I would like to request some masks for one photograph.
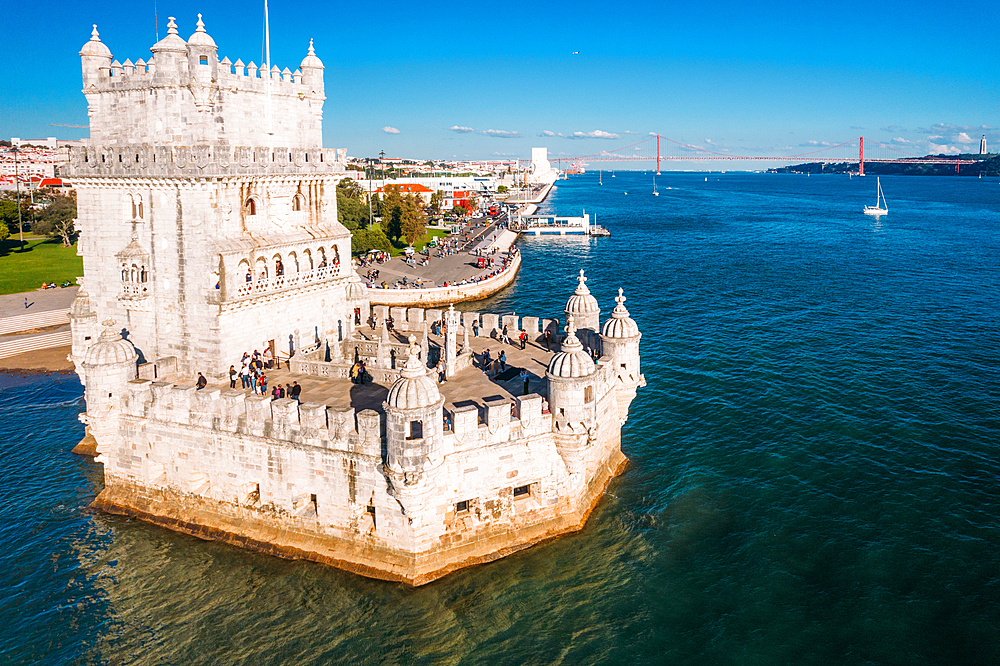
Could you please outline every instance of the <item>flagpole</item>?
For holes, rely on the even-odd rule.
[[[267,0],[264,1],[265,21],[265,37],[266,59],[267,83],[267,131],[269,135],[273,135],[273,118],[271,98],[271,71],[270,48],[269,25],[268,5]]]

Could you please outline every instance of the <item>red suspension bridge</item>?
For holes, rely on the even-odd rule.
[[[624,147],[576,157],[554,157],[561,171],[564,162],[573,165],[594,162],[655,162],[658,173],[662,162],[747,161],[778,161],[782,162],[815,161],[834,163],[858,163],[859,173],[863,175],[865,163],[927,164],[955,165],[956,173],[962,164],[975,164],[979,160],[941,157],[925,157],[907,153],[892,146],[876,142],[869,142],[867,156],[864,137],[822,147],[806,152],[778,156],[738,155],[720,150],[686,144],[657,134],[653,134],[646,139]]]

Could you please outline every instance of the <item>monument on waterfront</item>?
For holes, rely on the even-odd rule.
[[[104,469],[104,487],[94,505],[192,534],[274,554],[323,562],[370,576],[421,585],[458,568],[496,559],[544,539],[579,529],[611,479],[626,463],[620,447],[621,428],[642,378],[639,351],[640,332],[621,295],[605,323],[583,273],[565,308],[565,337],[559,319],[369,306],[368,292],[350,265],[350,233],[336,221],[336,183],[344,174],[345,152],[322,149],[323,67],[312,46],[295,72],[222,59],[199,17],[196,31],[185,42],[171,18],[166,37],[152,46],[152,59],[118,62],[95,30],[80,52],[92,134],[85,146],[71,151],[68,169],[78,190],[78,225],[85,276],[72,310],[73,358],[86,390],[85,421]],[[194,384],[198,372],[218,382],[244,351],[266,347],[288,360],[291,372],[327,402],[298,401]],[[476,366],[474,322],[484,336],[525,329],[546,369],[534,392],[514,397]],[[373,383],[356,385],[347,376],[356,361],[367,361]],[[543,350],[544,333],[560,347],[555,355]],[[428,330],[431,322],[443,322],[439,342]],[[368,331],[363,325],[373,313],[381,325]]]

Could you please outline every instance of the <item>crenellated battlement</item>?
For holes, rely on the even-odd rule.
[[[70,147],[68,162],[62,168],[65,175],[72,177],[181,177],[186,178],[236,176],[303,175],[337,175],[346,172],[346,149],[300,148],[232,145],[217,142],[205,145],[157,145],[148,143],[128,145],[91,145]]]

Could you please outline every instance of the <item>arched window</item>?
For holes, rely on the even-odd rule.
[[[247,200],[246,205],[246,214],[249,216],[253,216],[257,215],[257,204],[255,199],[251,197]]]
[[[304,197],[300,194],[296,194],[292,200],[292,211],[297,212],[302,211],[304,206]]]
[[[144,219],[143,208],[143,203],[141,195],[136,195],[134,199],[137,203],[136,207],[137,209],[137,219]]]
[[[201,55],[199,61],[201,65],[208,65],[208,57],[205,55]]]
[[[135,197],[130,195],[131,203],[131,219],[137,219],[138,215],[138,211]]]

